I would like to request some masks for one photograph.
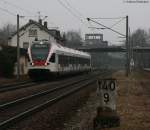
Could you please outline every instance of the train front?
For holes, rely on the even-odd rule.
[[[28,65],[28,73],[30,77],[30,78],[35,79],[39,79],[47,77],[49,73],[49,67],[48,58],[50,53],[51,45],[48,41],[34,41],[30,46],[28,49],[29,62]]]

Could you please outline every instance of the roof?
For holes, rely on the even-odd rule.
[[[60,31],[55,29],[49,29],[43,25],[36,21],[30,19],[28,23],[23,26],[19,29],[19,32],[26,29],[28,27],[33,24],[37,26],[42,30],[43,30],[54,37],[54,38],[58,40],[62,40],[61,36],[60,35]],[[15,32],[11,35],[10,39],[17,34],[17,31]]]
[[[49,41],[45,41],[50,44],[51,44],[51,51],[50,50],[51,54],[57,51],[57,52],[61,52],[61,53],[70,55],[75,56],[83,57],[86,58],[90,58],[91,56],[89,53],[77,50],[65,47],[59,44],[51,42],[51,43]],[[42,41],[44,40],[40,41],[35,41],[32,43],[37,43],[42,42],[41,44],[45,43],[45,42]]]
[[[84,57],[89,58],[91,57],[89,53],[77,50],[69,48],[62,46],[59,44],[52,44],[54,51],[59,51],[70,54],[74,55],[78,56],[76,55]]]
[[[103,36],[103,34],[99,33],[88,33],[90,34],[85,34],[85,36]]]

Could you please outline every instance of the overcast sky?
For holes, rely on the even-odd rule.
[[[129,17],[129,24],[132,32],[138,28],[149,29],[150,27],[150,4],[149,0],[145,0],[149,3],[125,3],[124,0],[0,0],[0,26],[1,28],[4,24],[9,23],[16,24],[16,17],[9,13],[17,14],[18,12],[20,15],[29,16],[36,16],[39,14],[36,12],[40,11],[42,16],[48,16],[47,20],[48,22],[48,26],[51,27],[60,27],[58,28],[62,31],[75,30],[80,30],[83,37],[85,33],[91,33],[95,32],[104,34],[104,40],[108,40],[109,42],[118,44],[122,39],[117,38],[119,35],[114,33],[109,30],[93,30],[88,28],[89,26],[98,27],[102,27],[91,22],[90,21],[90,25],[85,18],[88,17],[121,17],[125,17],[127,14]],[[124,34],[125,34],[125,19],[121,21],[121,23],[115,26],[114,29]],[[111,20],[105,20],[101,19],[99,20],[95,20],[105,25],[110,27],[112,25],[116,22],[120,20],[121,19]],[[20,20],[21,25],[25,24],[28,20],[29,19],[33,19],[37,21],[38,17],[27,17],[25,18]],[[131,0],[134,1],[136,0]],[[64,6],[65,3],[65,8]]]

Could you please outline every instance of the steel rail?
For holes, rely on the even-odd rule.
[[[14,82],[6,84],[2,84],[0,85],[0,89],[3,88],[14,86],[19,85],[25,84],[31,82],[31,80],[27,80],[27,81],[18,82]]]
[[[35,82],[30,81],[32,82],[27,82],[27,85],[25,82],[22,84],[15,84],[17,85],[16,87],[14,83],[14,85],[12,85],[4,86],[0,87],[0,93],[7,92],[7,91],[11,91],[15,90],[20,89],[31,87],[33,86],[31,85],[37,85],[45,83],[49,83],[47,84],[52,83],[54,82],[43,81],[39,81]],[[69,80],[74,79],[74,76],[73,78],[69,78]],[[83,76],[83,75],[82,74],[82,76]],[[63,81],[63,80],[62,79],[62,81]]]
[[[35,106],[27,110],[12,117],[6,120],[1,122],[0,125],[0,129],[5,129],[11,126],[12,125],[13,125],[19,121],[25,118],[26,117],[30,116],[35,113],[40,111],[49,106],[54,104],[60,100],[78,91],[86,86],[87,86],[95,82],[96,80],[95,78],[98,77],[96,76],[100,74],[96,74],[94,78],[90,79],[91,80],[88,79],[92,77],[91,76],[88,78],[87,78],[82,81],[88,80],[90,81],[83,84],[78,87],[72,88],[74,89],[69,90],[66,92],[52,99],[45,101],[45,102]],[[55,91],[60,88],[54,88],[53,90],[49,90],[49,92],[51,91]],[[77,81],[75,82],[77,83],[74,83],[76,86],[78,83],[81,84],[82,80],[81,82]],[[104,72],[103,74],[107,75],[109,73]],[[5,106],[4,104],[3,108],[7,107],[7,105]],[[73,83],[72,82],[71,86],[73,84]],[[68,86],[70,86],[69,83]],[[63,85],[62,88],[64,87]],[[42,92],[41,95],[43,94]],[[27,100],[29,99],[24,99]],[[21,101],[16,101],[19,102]]]
[[[37,82],[39,83],[34,82],[30,82],[25,84],[15,86],[11,86],[0,88],[0,93],[4,92],[11,91],[18,89],[27,88],[28,87],[32,87],[34,85],[41,84],[43,82]]]
[[[35,82],[31,81],[29,82],[25,81],[25,82],[13,84],[11,86],[11,84],[3,86],[0,87],[0,93],[7,92],[7,91],[11,91],[24,88],[32,87],[32,85],[36,85],[39,84],[37,85],[44,83],[46,83],[46,81],[39,81]],[[71,78],[72,79],[75,77]],[[70,78],[69,77],[69,79],[70,79]],[[49,82],[48,81],[48,83],[49,83]],[[16,87],[16,85],[17,85],[17,86]]]
[[[53,92],[59,90],[70,86],[79,82],[87,80],[88,79],[83,78],[85,79],[82,79],[75,81],[74,82],[59,86],[55,88],[46,90],[47,91],[44,91],[34,94],[21,98],[17,99],[13,101],[8,102],[0,105],[0,110],[5,109],[13,105],[15,105],[19,103],[22,103],[31,99],[45,95]]]
[[[77,83],[80,82],[84,81],[93,76],[94,75],[90,75],[90,77],[86,77],[85,79],[85,77],[81,77],[81,79],[77,79],[77,81],[74,81],[70,83],[68,83],[64,85],[59,85],[59,86],[52,89],[44,90],[46,91],[39,92],[35,94],[34,94],[24,97],[11,101],[3,104],[0,104],[0,110],[6,109],[7,108],[13,105],[15,105],[19,103],[24,103],[22,102],[27,101],[31,99],[45,95],[56,91],[67,87]],[[54,84],[46,84],[43,86],[52,85],[56,85]],[[74,79],[75,78],[71,78],[70,80]],[[97,75],[99,75],[98,73]]]
[[[78,91],[82,88],[94,82],[95,81],[97,80],[89,80],[91,81],[87,81],[89,82],[81,86],[71,90],[67,91],[67,92],[60,95],[59,96],[52,99],[48,100],[43,103],[36,106],[30,109],[28,109],[28,110],[18,114],[16,116],[12,117],[7,120],[4,121],[0,123],[0,129],[5,129],[12,125],[18,121],[22,120],[23,119],[28,116],[32,116],[31,115],[42,110],[50,105],[51,105],[68,96]]]

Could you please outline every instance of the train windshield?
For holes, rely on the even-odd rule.
[[[40,43],[34,43],[33,45],[32,43],[31,49],[32,59],[35,60],[46,60],[49,52],[50,46],[50,44],[48,43],[38,44]]]

